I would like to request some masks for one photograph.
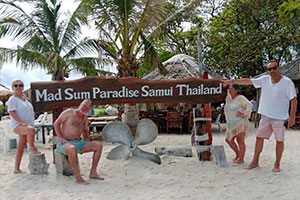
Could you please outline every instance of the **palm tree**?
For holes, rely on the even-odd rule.
[[[101,48],[101,51],[107,56],[113,58],[113,59],[117,65],[118,73],[118,77],[136,77],[136,71],[140,66],[138,58],[145,56],[150,59],[154,67],[160,67],[162,66],[159,61],[156,53],[150,41],[153,38],[145,36],[150,34],[159,24],[166,19],[167,10],[165,9],[166,1],[164,0],[147,0],[143,1],[133,0],[83,0],[92,17],[95,22],[96,28],[99,32],[99,39],[98,44]]]
[[[38,68],[42,68],[48,71],[52,76],[52,80],[56,79],[55,74],[59,71],[67,72],[74,70],[85,75],[96,75],[104,71],[97,69],[97,65],[100,60],[98,56],[86,56],[89,55],[97,55],[99,49],[95,40],[86,38],[80,40],[82,26],[89,24],[81,2],[74,12],[70,13],[63,13],[61,7],[61,1],[53,0],[32,0],[28,1],[0,0],[0,39],[8,35],[13,40],[18,41],[21,45],[14,48],[0,48],[0,64],[4,62],[10,62],[15,60],[23,69]],[[21,7],[27,1],[32,8],[32,12],[28,13]]]
[[[143,58],[143,60],[150,63],[155,68],[159,68],[160,72],[164,74],[167,73],[165,69],[159,60],[152,42],[162,33],[162,29],[171,18],[177,14],[167,9],[168,1],[164,0],[83,0],[90,15],[95,22],[96,29],[99,31],[99,39],[98,44],[101,48],[100,54],[111,58],[116,62],[119,77],[136,77],[136,73],[140,66],[140,59]],[[138,112],[135,105],[125,105],[124,112],[125,116],[123,121],[127,123],[131,123],[134,133],[134,127],[138,119]],[[192,4],[200,0],[189,0],[187,4]],[[183,10],[178,12],[184,12],[184,8]]]
[[[96,28],[99,32],[99,37],[98,44],[100,48],[100,54],[104,55],[113,59],[116,63],[119,77],[136,77],[136,72],[140,66],[139,58],[146,57],[152,64],[152,66],[163,69],[162,65],[157,56],[157,54],[150,41],[152,37],[147,37],[165,18],[167,13],[165,7],[166,4],[165,0],[147,0],[143,1],[137,0],[82,0],[85,2],[86,8],[95,23]],[[126,104],[124,108],[124,113],[122,121],[128,124],[135,133],[135,127],[139,118],[138,111],[135,104],[131,105]]]

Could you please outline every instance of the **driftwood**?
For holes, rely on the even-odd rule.
[[[28,169],[30,170],[31,174],[47,174],[48,172],[49,165],[50,164],[46,163],[45,154],[43,153],[39,154],[35,154],[31,153],[29,155],[29,162]]]
[[[208,159],[204,159],[206,158],[206,154],[210,154],[211,145],[197,145],[199,146],[194,146],[197,153],[197,155],[200,161],[204,161]]]
[[[155,152],[159,155],[165,155],[163,154],[170,155],[179,156],[188,157],[192,157],[192,151],[190,147],[182,146],[172,146],[174,145],[170,146],[155,147]]]

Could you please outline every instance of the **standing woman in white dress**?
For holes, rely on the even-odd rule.
[[[232,162],[240,164],[244,162],[244,158],[246,150],[245,142],[245,138],[249,130],[250,124],[248,119],[250,116],[252,109],[252,105],[248,99],[242,95],[239,94],[240,90],[239,85],[235,84],[231,84],[229,87],[226,99],[226,103],[224,109],[226,120],[227,129],[226,130],[226,141],[234,152],[235,152],[236,156]],[[236,143],[235,141],[236,138]]]
[[[10,115],[11,121],[11,127],[14,132],[19,135],[16,155],[15,162],[14,173],[22,173],[20,166],[23,153],[27,142],[28,142],[29,146],[29,151],[35,154],[39,154],[40,153],[35,146],[34,143],[35,130],[34,125],[34,112],[33,107],[24,94],[23,95],[24,84],[21,80],[16,80],[12,82],[12,88],[14,92],[14,95],[10,97],[7,103],[6,103],[8,107],[8,111]]]

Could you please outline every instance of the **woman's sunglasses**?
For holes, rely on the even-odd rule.
[[[278,66],[274,66],[274,67],[267,68],[268,71],[275,70],[276,70]]]
[[[15,88],[20,87],[24,87],[24,85],[22,84],[14,84],[14,86]]]

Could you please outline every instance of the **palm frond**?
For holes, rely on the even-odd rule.
[[[89,25],[88,22],[87,15],[86,2],[84,1],[82,1],[77,8],[68,19],[69,20],[65,22],[64,27],[65,25],[65,30],[63,34],[62,35],[61,42],[61,46],[65,49],[63,50],[73,48],[73,45],[76,44],[79,39],[82,32],[81,31],[81,27],[84,25]]]
[[[13,40],[17,40],[23,42],[28,40],[31,36],[32,35],[38,33],[42,38],[46,39],[47,37],[44,35],[42,30],[40,30],[39,25],[34,21],[33,16],[32,16],[28,14],[18,5],[13,1],[10,1],[0,0],[0,13],[1,17],[0,30],[1,30],[0,34],[0,38],[6,36],[10,36]]]
[[[93,55],[97,54],[100,50],[97,44],[97,40],[93,39],[91,39],[85,38],[76,45],[74,46],[73,44],[73,48],[67,52],[65,56],[63,57],[66,59],[70,59],[76,57],[84,57],[91,54]]]
[[[97,75],[97,71],[96,66],[98,65],[98,61],[97,58],[86,57],[84,58],[70,59],[68,63],[70,69],[70,67],[72,67],[78,72],[79,72],[87,76],[95,76]]]

